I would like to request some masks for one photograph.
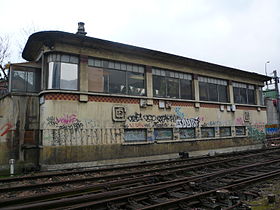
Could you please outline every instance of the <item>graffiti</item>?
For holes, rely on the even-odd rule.
[[[124,135],[125,142],[126,141],[145,141],[146,139],[146,134],[145,130],[132,130],[130,131],[126,131]]]
[[[4,136],[5,135],[10,131],[12,131],[10,130],[14,127],[13,126],[11,123],[7,123],[1,127],[0,130],[4,130],[0,135],[0,136]]]
[[[200,123],[199,117],[195,117],[197,118],[185,118],[177,119],[176,122],[176,128],[194,128],[199,127],[199,121]]]
[[[70,115],[65,115],[62,117],[55,117],[51,116],[47,118],[47,125],[60,129],[71,129],[75,130],[79,129],[83,129],[83,123],[79,120],[78,120],[76,115],[74,114]]]
[[[154,131],[155,140],[168,140],[172,139],[172,129],[159,129]]]
[[[240,118],[236,118],[235,123],[237,125],[241,125],[239,126],[244,125],[244,121],[242,117],[238,117]]]
[[[175,109],[175,113],[176,113],[178,117],[183,118],[185,118],[185,114],[182,112],[181,111],[181,107],[176,107]]]
[[[199,127],[200,118],[199,117],[193,118],[186,118],[181,116],[186,116],[181,112],[180,108],[176,108],[178,109],[175,109],[176,114],[152,115],[154,114],[143,114],[135,112],[133,115],[129,115],[127,118],[127,122],[125,125],[126,128],[151,128],[149,127],[158,128],[174,127],[179,128],[190,128]]]
[[[171,127],[175,125],[177,120],[180,119],[177,115],[172,114],[156,115],[149,114],[145,114],[137,113],[136,111],[136,113],[127,117],[127,121],[128,121],[125,126],[128,128],[143,128],[152,127],[156,128]]]
[[[136,113],[133,115],[128,116],[128,118],[127,119],[131,122],[138,122],[142,120],[143,120],[142,115],[141,113]]]
[[[115,128],[105,128],[101,129],[99,128],[87,129],[83,128],[85,129],[72,130],[66,129],[44,129],[43,132],[43,145],[56,146],[63,146],[86,145],[95,145],[100,144],[117,143],[121,143],[122,139],[123,133],[121,129]]]
[[[276,124],[270,124],[265,126],[266,134],[270,136],[275,136],[280,134],[280,129],[278,125]]]
[[[265,123],[261,122],[258,123],[258,122],[252,125],[248,126],[248,136],[253,139],[257,141],[263,142],[266,137],[265,130]]]
[[[203,122],[205,123],[201,124],[201,127],[214,127],[218,126],[216,127],[221,126],[232,126],[232,121],[210,121],[208,122]]]
[[[57,123],[61,123],[66,125],[74,123],[77,121],[77,116],[74,114],[70,115],[66,115],[60,118],[56,118]]]

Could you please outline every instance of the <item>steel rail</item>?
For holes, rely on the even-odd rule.
[[[243,180],[242,180],[238,183],[229,185],[205,192],[198,194],[190,196],[184,198],[174,199],[170,201],[164,203],[154,204],[156,205],[151,205],[147,207],[140,208],[138,209],[145,210],[150,209],[154,209],[166,207],[170,205],[175,204],[180,202],[185,201],[210,194],[214,193],[219,190],[230,189],[237,189],[235,188],[241,189],[239,188],[256,182],[261,181],[265,179],[269,179],[280,175],[280,170],[276,170],[274,171],[265,173],[260,175],[249,177]],[[69,209],[73,209],[75,208],[71,208]]]
[[[229,153],[219,154],[215,156],[206,156],[194,157],[183,159],[175,159],[160,161],[154,161],[146,163],[141,162],[136,164],[127,164],[120,166],[118,166],[94,169],[90,169],[75,171],[67,171],[51,173],[47,172],[42,174],[35,174],[27,176],[14,177],[4,178],[0,178],[0,183],[9,182],[20,181],[34,179],[47,178],[55,176],[64,176],[76,174],[95,173],[103,172],[107,171],[111,171],[136,168],[142,167],[153,166],[161,164],[166,164],[182,162],[189,162],[191,161],[207,159],[220,158],[238,155],[254,153],[262,153],[266,152],[271,153],[277,152],[273,150],[280,150],[280,147],[274,147],[272,148],[260,149],[241,151]]]
[[[212,177],[220,176],[220,175],[229,173],[234,171],[238,171],[254,167],[258,167],[264,165],[272,164],[273,163],[280,162],[280,160],[276,159],[278,160],[268,161],[262,162],[230,169],[223,170],[209,174],[196,176],[194,177],[183,178],[175,180],[143,186],[130,189],[124,189],[92,195],[86,195],[77,197],[61,199],[59,200],[49,201],[37,204],[33,204],[21,205],[17,207],[7,207],[4,209],[27,209],[50,208],[55,208],[62,207],[66,205],[71,205],[83,202],[85,204],[79,204],[79,208],[82,207],[89,207],[93,205],[103,205],[108,202],[115,201],[121,199],[127,199],[132,196],[140,195],[144,195],[148,193],[164,190],[171,187],[176,187],[181,186],[191,181],[206,180]],[[86,203],[88,200],[97,200],[97,201]],[[78,206],[72,206],[76,208]],[[120,197],[113,197],[118,196]]]
[[[24,190],[28,190],[38,188],[56,186],[68,184],[78,183],[83,182],[108,179],[113,178],[125,177],[145,174],[147,173],[151,174],[152,173],[156,173],[171,170],[173,170],[173,173],[183,171],[189,168],[195,169],[208,166],[215,165],[217,162],[218,164],[225,163],[235,161],[245,158],[254,157],[260,155],[258,154],[252,154],[244,156],[229,159],[217,160],[210,161],[206,162],[202,162],[189,164],[184,164],[159,168],[143,170],[129,172],[104,175],[91,177],[81,178],[72,179],[59,181],[49,182],[37,184],[20,185],[16,186],[9,186],[0,188],[0,193],[7,192]],[[175,172],[175,169],[179,169],[177,170]]]

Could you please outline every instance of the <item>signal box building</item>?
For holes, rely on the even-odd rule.
[[[35,33],[29,37],[22,55],[29,62],[10,65],[8,88],[0,98],[0,161],[2,168],[8,165],[9,159],[15,159],[17,164],[30,164],[49,169],[125,162],[138,157],[145,157],[152,159],[161,155],[177,154],[181,152],[261,144],[265,136],[265,125],[267,121],[266,108],[263,104],[261,89],[269,77],[254,73],[166,53],[86,36],[82,28],[75,34],[58,31],[46,31]]]

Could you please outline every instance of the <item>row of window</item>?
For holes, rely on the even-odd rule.
[[[144,67],[139,65],[135,65],[118,62],[115,62],[97,59],[90,58],[88,61],[88,90],[93,92],[110,93],[115,94],[138,95],[146,95]]]
[[[88,58],[88,91],[92,92],[118,94],[133,95],[141,96],[146,94],[146,86],[144,66],[120,62],[110,61],[102,59]],[[193,78],[191,74],[175,72],[156,68],[152,68],[153,88],[153,95],[156,97],[187,99],[191,100],[194,99]],[[66,55],[65,54],[51,54],[47,57],[48,67],[48,74],[47,89],[78,90],[79,60],[77,56]],[[198,76],[199,86],[200,101],[229,102],[228,83],[226,80]],[[33,92],[39,91],[40,81],[38,71],[31,71],[27,72],[16,70],[12,74],[12,88],[14,91]],[[255,91],[255,86],[242,83],[232,82],[235,103],[246,104],[256,104]],[[260,87],[260,99],[262,99],[262,93]]]
[[[125,129],[124,136],[124,141],[126,142],[143,141],[147,141],[147,130],[145,129]],[[152,140],[173,140],[173,129],[171,128],[155,128],[154,131]],[[196,132],[195,128],[183,128],[179,130],[180,138],[181,140],[188,139],[193,139],[197,138]],[[204,127],[200,128],[201,138],[211,138],[215,137],[216,133],[215,132],[215,127]],[[219,127],[219,137],[228,137],[232,136],[232,128],[230,127]],[[238,136],[242,136],[246,135],[246,127],[244,126],[236,126],[235,129],[235,135]]]
[[[198,76],[199,84],[199,88],[200,100],[205,101],[211,101],[224,102],[228,102],[228,88],[227,90],[228,83],[227,81],[219,79],[216,79],[205,77]]]
[[[189,74],[180,73],[163,70],[157,69],[152,69],[153,77],[153,95],[157,97],[179,98],[184,99],[193,99],[192,89],[192,76]]]

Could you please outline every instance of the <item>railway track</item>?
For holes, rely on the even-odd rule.
[[[9,209],[67,208],[78,209],[88,208],[93,209],[106,209],[109,207],[114,209],[139,208],[147,209],[152,208],[162,208],[154,205],[162,204],[164,208],[169,206],[180,209],[182,206],[208,205],[213,206],[214,204],[208,201],[198,203],[201,197],[214,194],[218,191],[232,189],[243,181],[251,184],[250,177],[254,177],[254,179],[263,179],[261,176],[268,178],[278,176],[280,172],[279,148],[262,151],[262,150],[241,153],[225,156],[212,157],[189,160],[178,160],[180,164],[173,163],[154,165],[150,162],[145,166],[137,166],[130,168],[123,167],[124,173],[121,169],[113,170],[105,169],[111,174],[104,174],[81,178],[58,182],[43,183],[39,184],[13,185],[0,188],[1,192],[13,192],[18,198],[10,198],[2,199],[0,203],[1,208]],[[39,193],[38,188],[48,188],[53,186],[55,190],[58,185],[66,185],[71,185],[72,189],[65,189],[55,192]],[[27,196],[18,197],[18,193],[24,191],[35,190],[36,194],[30,194]],[[73,187],[74,183],[84,183],[77,186]],[[175,200],[185,198],[190,197],[185,200]],[[10,178],[7,183],[12,183]],[[189,205],[189,200],[195,200],[191,202]]]

